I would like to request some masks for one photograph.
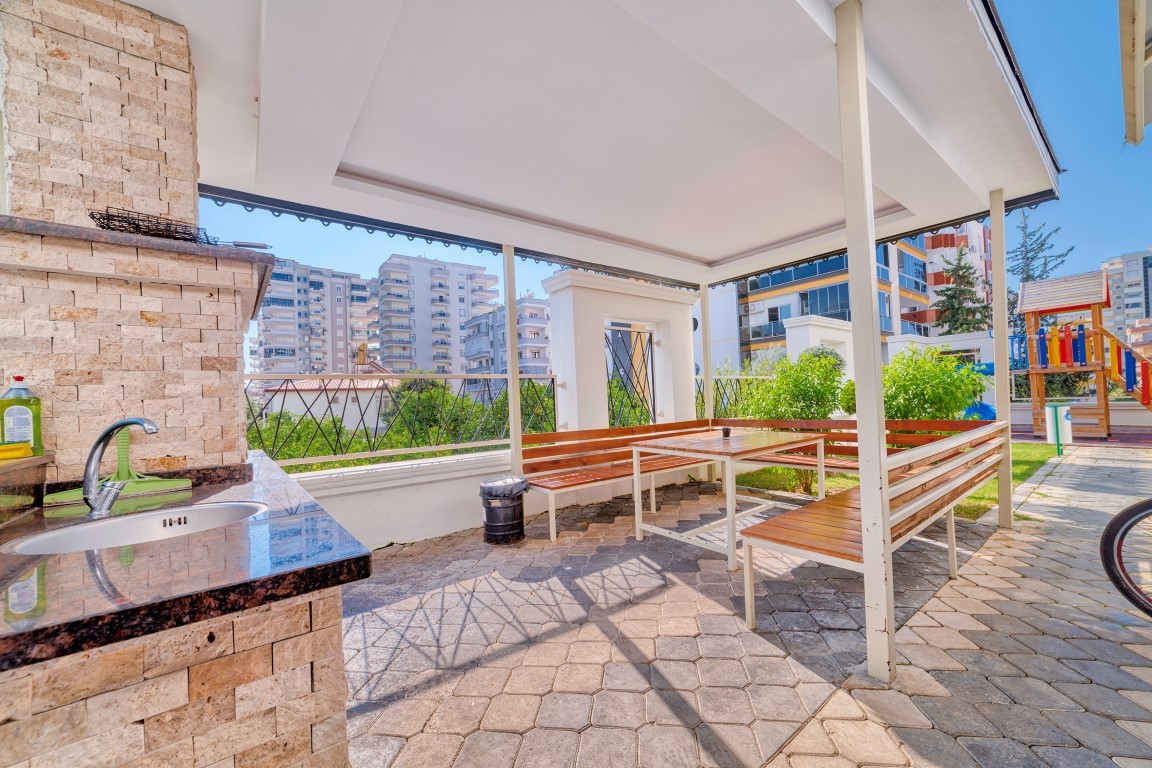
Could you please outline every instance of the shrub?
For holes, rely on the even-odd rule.
[[[956,357],[944,353],[946,349],[931,347],[911,347],[893,357],[882,373],[886,419],[957,419],[972,402],[978,399],[984,388],[986,378],[967,364],[958,364]],[[855,414],[855,384],[849,381],[841,399],[841,407],[846,413]]]

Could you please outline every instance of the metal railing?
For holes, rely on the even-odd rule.
[[[713,381],[713,402],[714,418],[740,418],[749,416],[743,409],[743,402],[751,387],[755,386],[756,382],[772,380],[770,376],[732,375],[734,376],[714,376]],[[697,418],[705,418],[704,382],[703,377],[697,376],[695,380],[695,397]]]
[[[373,464],[436,455],[455,455],[509,444],[507,375],[398,373],[392,374],[246,375],[246,431],[249,448],[261,450],[280,465],[294,471]],[[522,433],[555,432],[555,388],[553,376],[533,376],[520,378]]]

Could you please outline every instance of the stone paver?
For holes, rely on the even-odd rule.
[[[1152,492],[1152,451],[1078,445],[1039,483],[1025,483],[1017,494],[1017,529],[999,532],[992,523],[959,521],[960,575],[949,580],[941,524],[894,553],[899,674],[890,687],[863,676],[863,587],[857,573],[758,552],[757,632],[744,629],[742,578],[717,555],[656,536],[634,541],[629,497],[560,511],[560,539],[548,542],[545,519],[532,520],[522,544],[490,547],[473,531],[374,552],[374,576],[345,588],[345,651],[350,690],[350,752],[354,768],[432,767],[535,768],[723,767],[826,768],[856,766],[1096,768],[1152,766],[1152,626],[1115,593],[1099,566],[1098,534],[1112,514]],[[659,488],[654,523],[672,528],[720,519],[721,499],[708,483]]]

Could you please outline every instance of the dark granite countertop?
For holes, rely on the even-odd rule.
[[[155,509],[214,501],[260,501],[270,509],[239,523],[161,541],[95,551],[43,556],[28,556],[0,553],[0,593],[5,598],[0,620],[0,671],[17,667],[148,634],[365,578],[370,574],[370,553],[302,488],[265,456],[251,455],[252,479],[195,486],[187,490],[121,499],[113,511]],[[83,508],[78,516],[62,516],[60,507],[37,509],[0,526],[0,544],[36,532],[87,521]]]

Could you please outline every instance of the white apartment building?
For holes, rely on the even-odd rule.
[[[551,375],[550,339],[551,335],[549,299],[537,298],[531,291],[516,300],[519,355],[519,372],[523,375]],[[499,374],[508,372],[506,320],[506,305],[500,305],[484,315],[474,317],[465,323],[464,354],[467,361],[466,372],[474,374]]]
[[[375,329],[378,333],[379,363],[395,373],[419,370],[440,373],[463,373],[466,367],[463,338],[465,324],[472,318],[492,312],[497,294],[498,276],[486,272],[485,267],[412,256],[393,254],[378,269],[379,294]]]
[[[257,320],[257,336],[250,348],[251,368],[256,374],[352,373],[356,347],[368,340],[369,306],[370,291],[368,281],[356,274],[305,265],[289,259],[277,259]]]
[[[1152,249],[1127,253],[1103,262],[1101,268],[1105,271],[1112,306],[1104,309],[1103,318],[1105,326],[1121,339],[1126,339],[1127,331],[1139,321],[1152,315],[1152,303],[1149,298],[1150,288],[1152,284]]]
[[[901,291],[901,313],[903,332],[919,333],[919,326],[926,326],[928,333],[919,335],[936,336],[943,335],[943,330],[935,325],[939,313],[929,307],[939,299],[938,288],[950,284],[951,280],[944,274],[949,260],[953,261],[957,255],[963,253],[963,257],[975,270],[986,303],[991,304],[991,232],[988,226],[976,221],[970,221],[953,227],[945,228],[923,236],[923,247],[926,257],[926,283],[928,288],[926,302],[922,305],[915,301],[910,301]],[[901,275],[902,288],[906,279]]]

